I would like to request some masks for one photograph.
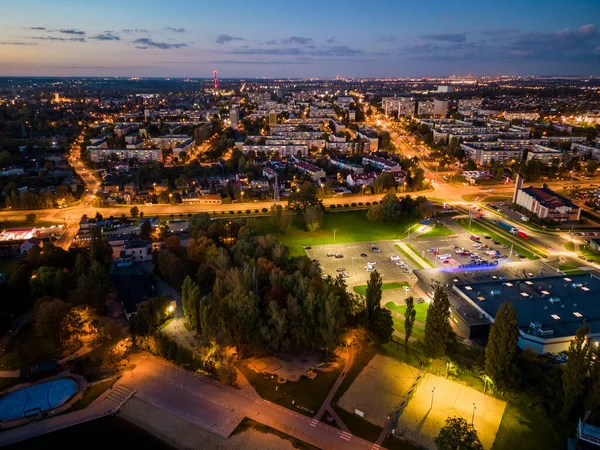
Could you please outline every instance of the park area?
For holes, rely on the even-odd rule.
[[[415,381],[419,373],[418,369],[407,364],[382,355],[375,355],[340,399],[338,405],[352,414],[357,410],[364,412],[364,420],[381,427],[385,425],[388,416],[397,409]]]
[[[448,417],[456,416],[464,418],[469,423],[473,423],[484,449],[492,449],[506,406],[505,402],[479,391],[448,379],[428,373],[421,382],[418,388],[399,418],[397,433],[402,434],[406,439],[430,449],[436,448],[433,440],[438,434]]]
[[[304,246],[350,243],[355,242],[369,242],[381,240],[391,240],[404,238],[411,223],[407,220],[400,220],[393,222],[371,222],[366,218],[367,210],[354,210],[337,212],[325,211],[321,228],[313,232],[305,231],[304,215],[294,215],[285,234],[280,233],[270,222],[269,217],[259,218],[259,231],[264,234],[269,233],[275,235],[280,242],[288,247],[292,256],[305,255]]]

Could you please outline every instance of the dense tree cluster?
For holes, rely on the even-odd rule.
[[[425,327],[425,336],[423,345],[425,353],[430,357],[437,358],[444,356],[447,350],[452,343],[455,337],[454,333],[449,322],[450,306],[448,295],[439,286],[434,293],[434,297],[429,307]]]
[[[398,220],[401,217],[405,219],[414,221],[431,215],[434,211],[432,206],[426,197],[421,196],[413,198],[409,195],[403,197],[399,199],[394,193],[388,193],[383,198],[381,202],[377,205],[372,206],[367,213],[367,217],[370,221],[383,222],[390,222]]]
[[[171,282],[177,282],[178,273],[187,275],[182,284],[182,296],[184,311],[190,325],[209,342],[214,341],[223,346],[231,345],[245,353],[265,351],[271,353],[299,348],[307,348],[331,350],[338,344],[344,327],[348,323],[356,323],[364,311],[358,298],[347,293],[343,280],[322,279],[316,266],[306,258],[288,258],[287,248],[278,243],[275,237],[258,235],[253,220],[228,222],[212,221],[206,215],[202,214],[192,219],[191,229],[192,239],[186,251],[180,247],[167,245],[158,253],[159,271]],[[164,262],[167,251],[176,261]]]

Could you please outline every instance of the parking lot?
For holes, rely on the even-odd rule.
[[[475,242],[470,239],[471,233],[466,232],[462,227],[455,225],[450,227],[458,234],[452,236],[432,238],[412,239],[408,242],[417,250],[419,256],[432,262],[437,267],[451,267],[455,268],[462,264],[467,264],[473,259],[469,256],[463,256],[456,253],[457,249],[463,248],[469,251],[477,253],[481,258],[485,259],[489,262],[494,261],[493,256],[485,253],[487,251],[496,250],[500,252],[500,256],[504,255],[508,257],[503,261],[508,262],[521,260],[515,255],[510,255],[510,248],[505,248],[499,244],[494,244],[493,239],[485,239],[484,235],[480,236],[480,244],[489,246],[486,248],[482,248],[478,249],[474,247]],[[451,255],[446,264],[435,256],[431,249],[436,249],[438,255]]]
[[[368,262],[375,262],[374,268],[382,275],[384,283],[391,282],[414,281],[413,273],[407,273],[400,267],[390,260],[391,255],[398,255],[411,270],[416,268],[402,254],[394,245],[394,241],[375,241],[371,243],[338,244],[313,246],[305,251],[311,259],[317,259],[323,268],[323,273],[334,277],[338,275],[337,270],[343,268],[350,276],[346,278],[346,282],[349,287],[366,284],[371,274],[365,268]],[[333,256],[327,256],[328,252],[343,254],[343,258],[337,258]],[[378,253],[372,251],[374,245],[382,251]]]

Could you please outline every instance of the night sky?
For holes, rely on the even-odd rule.
[[[105,76],[210,77],[215,69],[221,77],[380,77],[474,75],[600,75],[600,0],[445,1],[358,0],[244,0],[240,1],[170,0],[73,1],[69,0],[0,0],[0,76]]]

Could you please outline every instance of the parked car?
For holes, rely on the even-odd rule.
[[[360,256],[364,258],[365,257],[367,257],[367,254],[365,253],[361,253]]]
[[[336,253],[335,256],[335,258],[343,258],[343,254],[339,253]]]
[[[431,252],[436,252],[436,249],[434,248],[430,248],[426,251]]]
[[[305,246],[304,248],[305,250],[309,250],[313,248],[310,246]]]
[[[418,304],[424,303],[426,301],[423,298],[419,297],[418,297],[414,299],[414,302]]]
[[[368,271],[372,271],[376,269],[372,266],[368,265],[366,267],[365,265],[365,270]]]
[[[341,272],[343,273],[341,274],[343,278],[347,278],[351,276],[350,275],[348,272],[344,271],[345,272]]]
[[[403,290],[407,292],[410,290],[410,287],[405,285],[404,287],[403,285]]]
[[[380,253],[381,251],[382,250],[378,247],[372,247],[372,249],[371,250],[376,253]]]
[[[342,267],[335,270],[339,273],[346,271],[346,269]]]
[[[395,261],[399,261],[400,259],[401,258],[397,255],[393,255],[390,257],[390,261],[395,262]]]
[[[334,254],[333,252],[327,252],[327,257],[331,257],[335,255]]]
[[[366,264],[374,266],[378,263],[376,261],[371,261]]]

